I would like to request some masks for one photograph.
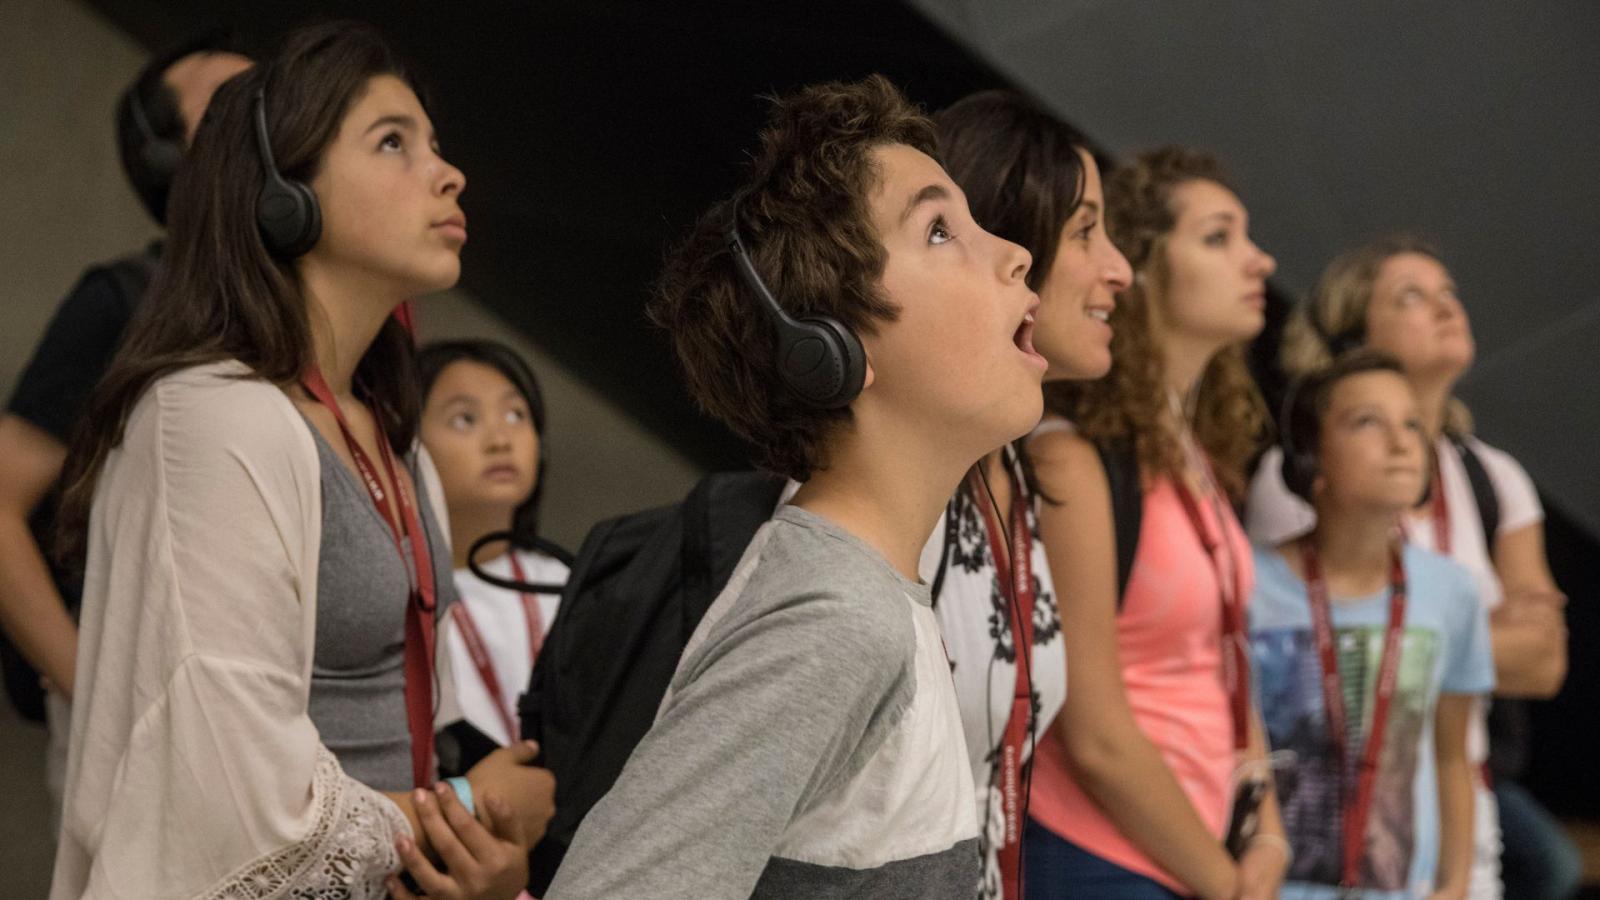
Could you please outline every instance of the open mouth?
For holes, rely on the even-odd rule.
[[[1013,342],[1018,349],[1027,356],[1041,364],[1046,364],[1045,360],[1036,350],[1033,343],[1033,334],[1035,322],[1035,313],[1037,309],[1037,302],[1035,302],[1024,315],[1021,323],[1013,334]]]
[[[1086,308],[1084,312],[1087,317],[1099,322],[1109,325],[1109,319],[1112,309],[1104,307],[1093,307],[1091,308]]]

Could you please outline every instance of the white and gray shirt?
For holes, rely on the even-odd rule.
[[[589,812],[545,900],[585,898],[902,898],[970,900],[979,875],[974,790],[956,698],[927,587],[902,577],[876,551],[821,516],[787,505],[761,528],[684,651],[656,723],[636,749],[612,790]]]

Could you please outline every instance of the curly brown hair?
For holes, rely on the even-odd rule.
[[[817,84],[775,101],[745,185],[738,191],[739,231],[763,280],[793,317],[828,315],[858,334],[874,334],[878,323],[895,320],[899,311],[880,286],[887,256],[871,220],[870,195],[881,181],[872,151],[885,145],[903,144],[935,156],[933,124],[884,76],[874,75],[858,82]],[[760,466],[798,480],[827,467],[830,436],[852,416],[850,409],[825,410],[806,406],[789,393],[777,377],[775,337],[771,320],[738,275],[724,233],[733,199],[713,204],[670,254],[646,314],[670,335],[689,390],[697,404],[753,446]]]
[[[1232,189],[1218,162],[1211,155],[1181,147],[1167,147],[1145,154],[1110,173],[1105,181],[1106,225],[1110,237],[1138,275],[1133,286],[1118,295],[1113,317],[1112,368],[1103,380],[1084,382],[1050,382],[1045,385],[1046,410],[1070,419],[1081,436],[1100,444],[1131,441],[1146,473],[1174,475],[1184,470],[1184,457],[1179,439],[1169,423],[1165,365],[1152,337],[1146,285],[1164,286],[1168,278],[1165,245],[1178,215],[1171,202],[1174,189],[1192,181],[1209,181]],[[1248,370],[1242,344],[1226,348],[1213,357],[1197,383],[1192,428],[1197,441],[1211,459],[1219,485],[1236,501],[1243,498],[1247,482],[1246,468],[1262,443],[1268,417],[1264,402]]]

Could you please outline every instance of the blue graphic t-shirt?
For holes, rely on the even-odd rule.
[[[1493,690],[1494,676],[1487,618],[1467,569],[1431,551],[1406,546],[1403,558],[1408,594],[1396,690],[1391,706],[1365,838],[1366,848],[1361,880],[1364,898],[1424,897],[1434,881],[1439,851],[1439,812],[1434,747],[1434,713],[1439,694],[1484,694]],[[1329,735],[1322,690],[1321,669],[1305,586],[1276,549],[1255,549],[1256,587],[1249,609],[1254,678],[1271,749],[1294,751],[1296,762],[1277,772],[1277,794],[1294,859],[1281,896],[1293,900],[1335,898],[1342,868],[1342,814],[1337,753]],[[1331,614],[1349,721],[1360,725],[1349,754],[1352,787],[1355,761],[1366,743],[1389,610],[1389,588],[1363,598],[1334,598]]]

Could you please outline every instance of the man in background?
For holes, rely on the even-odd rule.
[[[0,641],[7,694],[22,716],[50,723],[46,770],[53,806],[59,808],[64,779],[77,630],[74,618],[81,588],[80,574],[62,569],[52,558],[51,545],[62,471],[70,439],[90,393],[108,367],[138,301],[148,287],[162,251],[159,239],[141,252],[88,268],[58,307],[0,419]],[[115,115],[118,150],[125,173],[150,216],[163,227],[172,178],[217,86],[252,65],[250,59],[230,51],[220,34],[190,40],[152,58],[120,98]]]

